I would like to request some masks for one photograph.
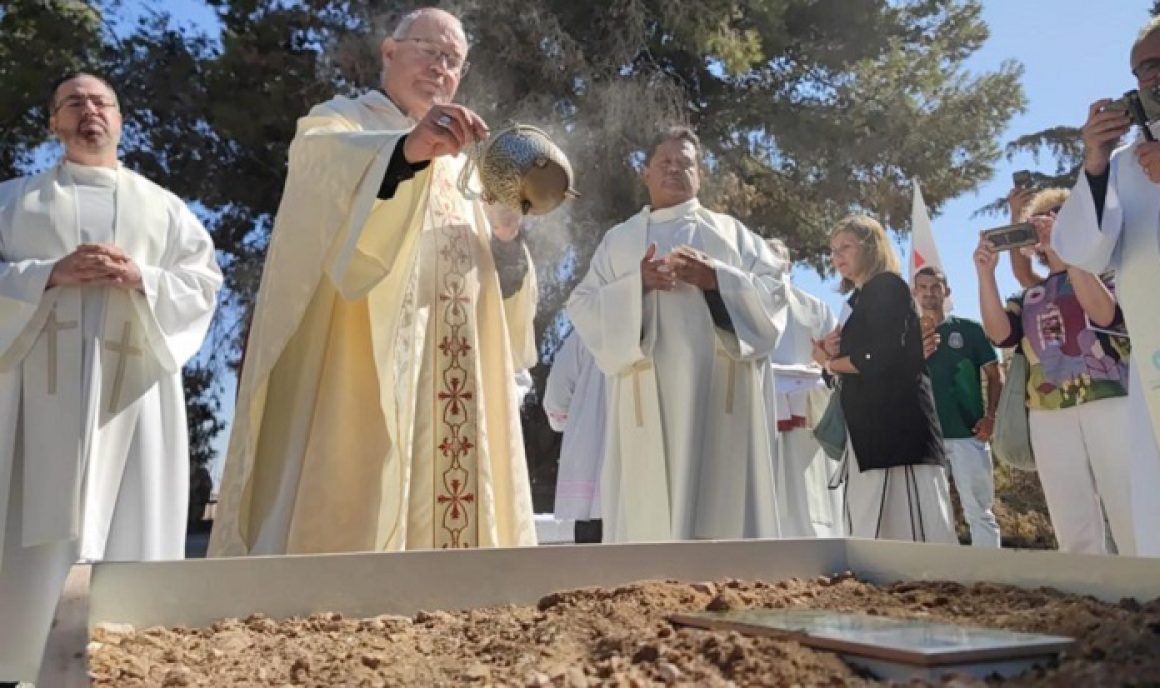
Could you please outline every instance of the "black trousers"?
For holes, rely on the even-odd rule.
[[[592,520],[576,520],[574,530],[574,541],[578,544],[583,544],[598,543],[602,542],[602,519],[594,519]]]

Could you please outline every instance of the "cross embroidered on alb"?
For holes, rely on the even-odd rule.
[[[635,423],[636,427],[640,428],[644,426],[643,407],[643,403],[641,392],[640,375],[653,367],[652,361],[648,359],[641,359],[629,367],[622,375],[631,375],[634,401],[634,409]]]
[[[727,365],[727,376],[725,398],[725,414],[733,414],[736,381],[736,371],[737,363],[723,348],[717,348],[716,355],[724,359]]]
[[[108,351],[119,354],[119,358],[108,408],[109,413],[115,412],[122,390],[128,355],[142,355],[142,349],[131,345],[132,326],[129,322],[125,322],[120,342],[103,342]]]
[[[74,329],[79,325],[76,321],[58,321],[55,307],[50,313],[44,327],[47,338],[48,365],[47,370],[47,393],[54,396],[57,392],[58,382],[58,334],[63,331]]]

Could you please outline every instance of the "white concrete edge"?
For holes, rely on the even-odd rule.
[[[994,549],[884,541],[849,539],[846,546],[848,567],[870,582],[887,583],[904,580],[915,581],[951,580],[966,584],[981,582],[1001,583],[1030,589],[1049,587],[1068,593],[1091,596],[1103,601],[1114,603],[1129,596],[1142,602],[1160,597],[1160,558],[1147,558],[1066,554],[1057,551]]]
[[[845,544],[840,540],[780,540],[571,546],[455,551],[432,551],[194,560],[175,562],[101,563],[94,568],[89,626],[105,622],[128,623],[140,628],[156,625],[204,626],[226,617],[243,617],[258,611],[277,619],[327,611],[362,617],[388,613],[410,615],[420,610],[452,610],[483,606],[534,604],[547,593],[580,587],[613,586],[646,579],[706,580],[727,577],[774,580],[839,572],[846,569]]]
[[[1071,555],[1042,551],[1000,550],[853,539],[849,540],[785,540],[599,545],[457,551],[428,551],[97,564],[93,568],[89,623],[116,622],[137,626],[168,625],[202,626],[220,619],[260,612],[277,619],[333,610],[354,617],[387,613],[410,615],[420,610],[454,609],[511,604],[533,604],[549,592],[580,587],[613,586],[646,579],[708,580],[729,577],[774,581],[791,577],[806,578],[849,570],[871,582],[950,580],[966,583],[985,581],[1034,588],[1046,586],[1111,602],[1130,596],[1144,601],[1160,596],[1160,559]]]

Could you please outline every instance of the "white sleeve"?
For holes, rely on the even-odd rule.
[[[1123,229],[1123,206],[1117,190],[1119,155],[1115,155],[1109,167],[1109,175],[1101,219],[1097,217],[1096,204],[1087,175],[1081,171],[1079,178],[1068,199],[1058,214],[1052,230],[1051,244],[1056,253],[1067,263],[1097,275],[1114,268],[1118,260],[1118,245]]]
[[[752,360],[767,357],[771,354],[788,322],[786,284],[781,263],[762,240],[737,222],[738,248],[741,258],[741,266],[731,266],[716,260],[716,272],[719,292],[728,311],[733,327],[733,333],[718,330],[718,334],[730,356],[739,360]]]
[[[821,299],[817,299],[816,303],[819,310],[819,320],[821,331],[815,334],[815,339],[820,339],[831,333],[838,325],[838,318],[830,307]]]
[[[3,238],[17,229],[11,226],[13,214],[10,207],[0,207],[0,369],[6,369],[21,361],[35,341],[40,329],[34,321],[41,304],[55,261],[49,260],[23,260],[10,262]]]
[[[208,232],[184,203],[177,202],[166,248],[160,266],[140,265],[148,314],[143,325],[155,335],[147,338],[151,341],[163,342],[164,351],[156,352],[160,361],[171,372],[177,370],[199,350],[213,318],[222,281],[222,275],[216,260],[214,245]]]
[[[619,276],[614,274],[610,252],[611,230],[598,247],[592,259],[589,271],[572,293],[567,304],[568,315],[588,350],[592,353],[599,368],[607,375],[616,375],[645,358],[652,352],[644,329],[644,294],[642,277],[638,269]]]
[[[580,353],[582,349],[578,335],[574,329],[565,340],[556,355],[547,380],[544,396],[543,407],[553,430],[563,432],[567,425],[568,413],[580,373],[581,358]]]

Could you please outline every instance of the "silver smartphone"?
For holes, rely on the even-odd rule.
[[[1017,249],[1027,246],[1032,246],[1040,242],[1033,223],[1025,222],[983,230],[981,234],[986,240],[992,252],[998,252]]]

